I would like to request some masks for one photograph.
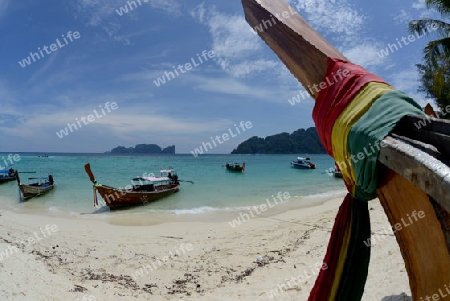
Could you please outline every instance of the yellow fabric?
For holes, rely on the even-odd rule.
[[[329,297],[328,296],[328,301],[335,301],[336,296],[338,291],[344,268],[346,261],[348,250],[350,243],[352,232],[353,213],[352,211],[351,218],[351,219],[349,223],[347,223],[347,227],[345,235],[342,243],[342,247],[340,252],[339,259],[337,266],[336,266],[334,282],[333,282]]]
[[[332,147],[335,161],[340,167],[344,180],[352,189],[352,195],[354,195],[356,187],[356,178],[352,166],[351,154],[348,153],[347,148],[347,139],[350,131],[353,126],[369,109],[376,100],[387,92],[394,90],[394,88],[384,83],[372,82],[366,85],[355,97],[349,105],[345,108],[337,119],[333,127],[332,134]],[[357,154],[353,154],[357,161]]]

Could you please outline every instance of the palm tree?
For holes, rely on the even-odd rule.
[[[440,56],[437,60],[437,64],[432,64],[428,63],[416,65],[421,76],[421,85],[418,90],[420,92],[424,92],[427,97],[434,98],[441,112],[440,114],[441,118],[450,119],[450,114],[448,114],[448,109],[450,106],[450,57]]]
[[[434,64],[435,66],[440,56],[450,57],[450,24],[441,20],[429,19],[424,19],[420,20],[414,20],[409,23],[409,29],[410,33],[427,34],[431,27],[435,31],[439,38],[428,43],[424,50],[424,56],[425,62]],[[425,0],[427,8],[436,10],[444,17],[450,17],[450,0]]]
[[[445,112],[445,110],[450,103],[450,24],[441,20],[429,19],[422,19],[409,22],[409,32],[412,34],[416,33],[425,35],[433,30],[439,38],[429,42],[423,50],[424,56],[424,64],[417,64],[419,73],[421,76],[421,86],[417,91],[425,92],[428,97],[434,98],[441,112]],[[434,9],[440,13],[443,18],[448,18],[450,15],[450,0],[425,0],[427,8]],[[450,118],[450,115],[441,114],[441,117]]]

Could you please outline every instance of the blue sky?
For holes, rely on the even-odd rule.
[[[154,143],[164,147],[175,144],[177,153],[188,153],[217,135],[221,136],[242,121],[250,121],[254,127],[216,146],[210,153],[228,153],[251,136],[266,136],[314,126],[312,119],[313,99],[306,99],[293,106],[288,102],[303,89],[277,57],[251,29],[244,19],[241,1],[151,0],[138,4],[126,13],[118,10],[128,4],[123,0],[64,0],[58,1],[0,0],[0,32],[2,39],[0,66],[0,152],[104,152],[118,145],[129,147],[141,143]],[[348,58],[382,77],[399,90],[406,91],[422,104],[427,100],[417,92],[418,80],[415,64],[420,62],[424,45],[433,37],[425,36],[381,58],[379,52],[407,35],[407,22],[422,17],[439,17],[435,13],[428,11],[421,0],[408,1],[404,0],[357,1],[353,0],[290,0],[291,5],[317,30]],[[173,70],[173,66],[184,65],[191,62],[191,69],[157,87],[154,81]],[[77,129],[62,138],[55,134],[83,117],[85,121]],[[200,63],[198,55],[213,50],[214,57]],[[30,52],[39,54],[38,46],[44,55],[35,61],[30,58]],[[116,110],[105,110],[108,102],[117,104]],[[86,122],[89,115],[94,115],[90,122]],[[28,57],[30,64],[22,62]]]

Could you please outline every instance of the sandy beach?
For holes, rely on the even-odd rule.
[[[227,221],[195,222],[162,222],[141,226],[124,226],[119,222],[112,219],[94,219],[81,216],[74,218],[61,218],[1,212],[0,243],[0,300],[307,300],[318,270],[324,267],[322,262],[336,213],[343,198],[335,198],[319,206],[292,210],[274,216],[260,215],[233,228]],[[411,300],[408,279],[400,251],[394,236],[384,234],[389,223],[378,200],[370,202],[373,234],[381,234],[373,247],[368,280],[363,301]]]

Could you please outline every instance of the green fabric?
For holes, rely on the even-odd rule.
[[[368,201],[376,197],[376,189],[378,188],[380,180],[380,167],[377,163],[379,151],[375,145],[380,143],[394,128],[399,120],[406,115],[423,115],[425,114],[419,105],[405,93],[400,91],[390,91],[380,97],[352,128],[349,134],[347,142],[348,153],[356,157],[352,162],[353,167],[357,181],[357,187],[354,197],[363,201]],[[364,158],[361,159],[357,158],[358,154],[364,154]]]
[[[352,210],[352,235],[348,250],[346,261],[342,278],[341,278],[336,300],[341,301],[360,301],[363,295],[368,272],[369,263],[370,259],[371,247],[367,247],[364,243],[371,235],[370,217],[368,207],[368,202],[362,202],[356,199],[353,199]]]

